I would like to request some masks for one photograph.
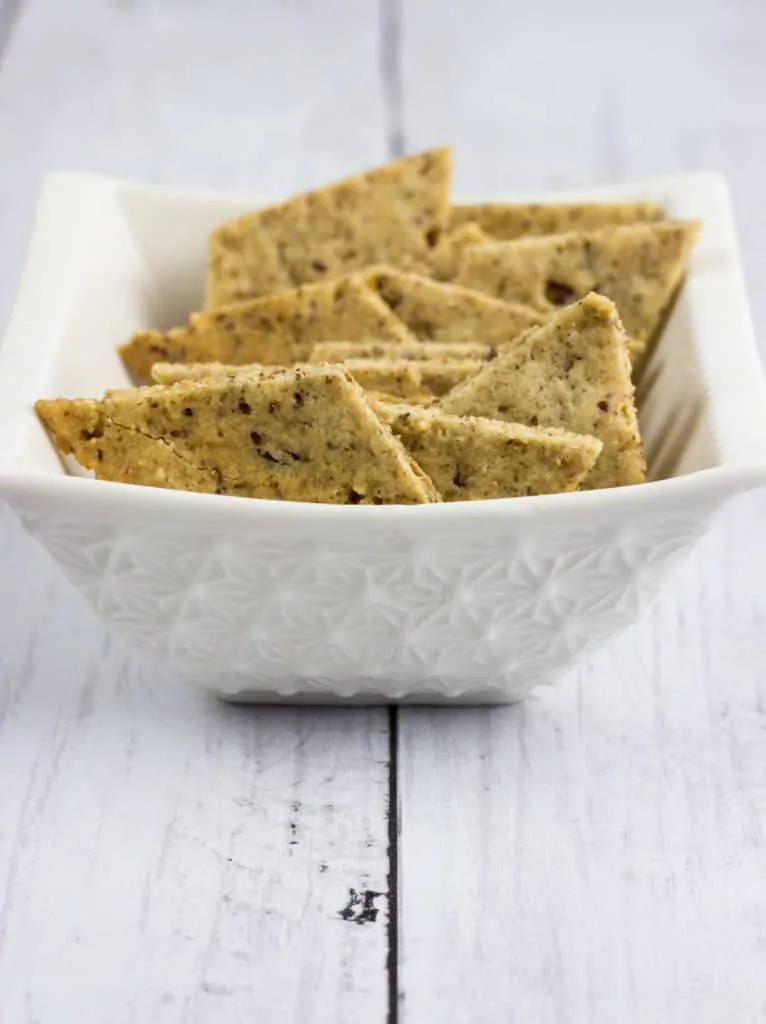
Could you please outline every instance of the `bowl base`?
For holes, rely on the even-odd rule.
[[[415,692],[396,698],[379,693],[359,693],[349,696],[329,693],[299,692],[289,695],[282,695],[275,692],[251,690],[245,690],[230,694],[222,691],[211,691],[216,698],[228,704],[286,706],[298,705],[309,706],[378,706],[407,705],[430,706],[458,705],[467,706],[487,705],[504,706],[520,702],[528,694],[512,693],[501,693],[496,690],[464,693],[456,696],[449,696],[432,692]]]

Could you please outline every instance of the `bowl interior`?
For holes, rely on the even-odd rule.
[[[202,303],[207,240],[212,227],[257,204],[252,200],[93,179],[85,214],[79,219],[60,295],[64,297],[41,323],[47,336],[46,357],[30,365],[29,398],[20,416],[23,426],[9,455],[11,467],[54,475],[77,470],[59,460],[30,407],[35,397],[100,395],[105,389],[131,385],[115,348],[136,330],[152,327],[165,328],[184,322],[188,314]],[[715,211],[701,207],[699,191],[680,180],[592,191],[586,197],[651,199],[662,203],[669,217],[700,217],[705,221],[701,239],[692,257],[689,272],[656,345],[641,374],[637,397],[651,479],[663,479],[721,465],[723,456],[701,358],[702,344],[711,345],[710,332],[720,330],[720,320],[710,324],[701,314],[700,301],[716,274],[736,257],[725,244],[726,235],[716,230]],[[44,302],[46,280],[24,282],[25,289],[37,284]],[[563,198],[557,194],[541,197],[550,200]]]

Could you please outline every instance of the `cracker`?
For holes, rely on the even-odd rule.
[[[333,277],[370,264],[383,262],[427,270],[433,249],[446,226],[449,213],[448,199],[452,164],[451,149],[445,147],[410,156],[291,199],[281,204],[249,213],[219,227],[211,236],[206,289],[206,305],[214,307]]]
[[[467,224],[475,225],[496,240],[511,240],[526,236],[560,234],[575,230],[595,230],[608,225],[622,225],[655,221],[663,218],[663,211],[655,204],[647,202],[629,202],[625,203],[551,203],[517,204],[498,203],[456,204],[451,207],[450,224],[453,231]]]
[[[61,399],[38,402],[35,408],[58,446],[103,479],[251,497],[350,504],[419,503],[440,500],[437,491],[386,426],[382,426],[361,388],[340,369],[325,366],[279,371],[263,377],[241,375],[107,393],[101,402]]]
[[[377,407],[380,418],[389,425],[413,457],[433,481],[445,501],[475,500],[574,491],[593,467],[603,447],[602,442],[592,437],[579,435],[560,430],[536,428],[489,419],[448,415],[439,409],[423,409],[408,405],[380,403]]]
[[[177,455],[170,445],[112,421],[105,413],[104,402],[97,400],[75,399],[56,399],[38,401],[35,408],[61,454],[73,455],[82,466],[95,471],[95,478],[110,481],[215,494],[220,482],[213,471],[196,465]]]
[[[175,328],[166,333],[148,331],[136,333],[120,350],[124,362],[139,379],[147,380],[154,362],[219,362],[236,364],[259,363],[278,365],[290,364],[307,359],[317,342],[339,339],[354,341],[380,340],[392,342],[415,341],[414,337],[383,301],[354,276],[336,281],[307,286],[213,311],[207,310],[194,314],[188,327]]]
[[[361,276],[367,285],[377,293],[417,339],[448,344],[483,343],[496,349],[512,340],[527,328],[543,322],[543,315],[521,304],[500,301],[474,290],[436,281],[419,275],[404,273],[385,267],[376,267],[364,272]]]
[[[496,350],[489,345],[477,343],[454,344],[434,342],[394,343],[383,342],[326,342],[318,344],[312,351],[309,362],[340,362],[350,359],[393,359],[410,361],[470,359],[484,360],[494,357]]]
[[[534,426],[557,427],[599,438],[604,444],[603,452],[583,484],[585,488],[609,487],[643,482],[645,466],[636,413],[625,334],[613,302],[593,293],[564,309],[539,328],[529,330],[472,378],[447,395],[439,407],[449,414],[485,416]]]
[[[420,408],[426,408],[437,407],[441,401],[440,397],[433,395],[419,394],[406,396],[406,399],[401,396],[386,394],[381,392],[369,391],[368,396],[377,409],[382,405],[397,405],[405,402],[409,406],[414,406]]]
[[[444,395],[462,382],[476,374],[484,364],[484,360],[469,359],[412,361],[398,360],[351,359],[340,364],[366,390],[402,397],[423,397]]]
[[[439,360],[413,361],[398,360],[350,359],[339,364],[366,390],[411,399],[441,396],[478,371],[483,364],[483,360],[469,359],[445,361]],[[171,384],[180,381],[215,379],[245,375],[259,377],[268,376],[274,369],[257,363],[243,366],[218,363],[157,363],[152,368],[152,378],[156,383]],[[312,368],[310,364],[303,364],[305,368]]]
[[[605,228],[598,231],[570,233],[469,248],[465,253],[456,283],[504,300],[519,302],[546,314],[591,291],[597,291],[616,303],[626,331],[638,348],[645,346],[660,323],[682,279],[688,255],[699,234],[699,223],[692,220]]]
[[[465,248],[472,245],[485,244],[495,241],[493,237],[487,234],[476,223],[465,223],[447,233],[436,247],[432,255],[431,266],[431,274],[435,279],[443,281],[451,281],[456,276]]]
[[[280,372],[283,368],[254,363],[242,365],[226,364],[218,362],[188,363],[158,362],[151,367],[151,379],[154,384],[170,385],[183,381],[201,381],[212,379],[232,378],[242,376],[261,378],[270,376]]]

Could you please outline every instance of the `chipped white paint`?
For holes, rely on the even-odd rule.
[[[400,711],[400,1021],[554,1024],[755,1021],[766,1018],[766,710],[765,499],[740,500],[649,618],[561,687],[510,710]],[[386,890],[387,717],[383,711],[235,709],[216,704],[130,653],[104,630],[6,513],[0,516],[0,1021],[48,1024],[386,1021],[385,898],[367,897],[377,921],[342,921],[349,890]],[[757,286],[766,272],[762,171],[766,130],[766,72],[759,52],[766,16],[756,0],[654,0],[628,9],[603,0],[530,6],[521,20],[513,4],[482,0],[466,5],[409,0],[389,4],[386,38],[395,44],[400,5],[404,124],[385,116],[379,64],[379,11],[372,1],[192,4],[181,0],[78,0],[77,11],[55,0],[26,0],[0,68],[0,233],[0,318],[9,306],[41,174],[64,165],[166,181],[232,184],[280,194],[382,158],[402,127],[408,149],[447,138],[458,146],[457,186],[476,195],[515,186],[574,185],[710,166],[726,171],[733,187],[758,325],[766,324],[766,302]],[[349,914],[369,919],[362,900]]]

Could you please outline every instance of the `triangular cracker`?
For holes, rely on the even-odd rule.
[[[413,155],[294,198],[284,203],[246,214],[221,226],[211,236],[205,303],[209,308],[260,296],[313,281],[325,280],[370,264],[384,262],[405,267],[428,268],[432,251],[447,224],[452,151],[446,147]]]
[[[445,397],[440,407],[449,414],[483,416],[536,426],[557,427],[599,438],[604,442],[604,450],[584,484],[585,488],[609,487],[642,482],[646,471],[636,413],[625,334],[613,302],[593,293],[563,310],[539,328],[529,330],[474,376]]]
[[[595,463],[603,447],[602,442],[592,437],[552,429],[548,430],[483,418],[448,415],[439,409],[422,409],[409,405],[381,403],[377,405],[378,415],[401,440],[411,455],[429,476],[446,501],[473,500],[575,491]]]
[[[523,303],[546,314],[593,290],[604,295],[616,303],[627,334],[639,345],[645,345],[659,324],[681,281],[689,252],[698,236],[699,222],[680,221],[605,228],[598,231],[570,233],[469,248],[465,251],[456,283],[504,300]]]
[[[403,273],[387,267],[376,267],[359,274],[367,285],[376,292],[418,340],[461,344],[478,342],[496,348],[508,343],[530,326],[543,322],[543,315],[528,307],[515,303],[499,301],[477,291],[440,282],[415,274]]]
[[[379,342],[353,342],[337,341],[320,343],[311,351],[310,362],[342,362],[348,359],[389,359],[411,361],[453,360],[474,359],[482,360],[495,357],[496,351],[492,346],[478,343],[459,343],[421,342],[401,343]]]
[[[457,360],[407,361],[364,359],[350,359],[338,364],[366,390],[402,398],[415,399],[441,396],[478,371],[483,364],[483,360],[469,359]],[[274,369],[260,364],[237,365],[216,363],[156,363],[152,368],[152,379],[158,384],[170,384],[185,380],[201,380],[245,375],[259,377],[268,376]],[[314,369],[307,363],[303,366]]]
[[[355,341],[384,340],[395,342],[414,341],[414,337],[383,301],[353,276],[336,281],[307,286],[216,310],[207,310],[193,314],[189,327],[175,328],[164,334],[156,331],[140,332],[119,349],[123,359],[140,380],[147,380],[154,362],[218,362],[242,364],[257,362],[274,365],[287,365],[307,359],[317,342],[339,339]]]
[[[624,203],[547,203],[518,204],[498,203],[456,204],[451,207],[450,224],[453,230],[470,223],[477,226],[487,234],[498,240],[511,240],[522,237],[565,233],[571,231],[595,230],[608,225],[621,225],[655,221],[662,218],[663,212],[656,204],[645,202],[628,202]]]
[[[417,503],[440,500],[435,488],[387,428],[382,426],[360,387],[336,367],[283,370],[262,378],[244,375],[107,393],[101,402],[63,399],[37,402],[36,409],[57,446],[104,479],[252,497],[348,504]]]
[[[439,243],[432,254],[431,265],[431,273],[434,278],[441,281],[452,281],[457,274],[464,249],[470,245],[486,244],[495,241],[493,237],[487,234],[476,223],[465,223],[446,234]]]

